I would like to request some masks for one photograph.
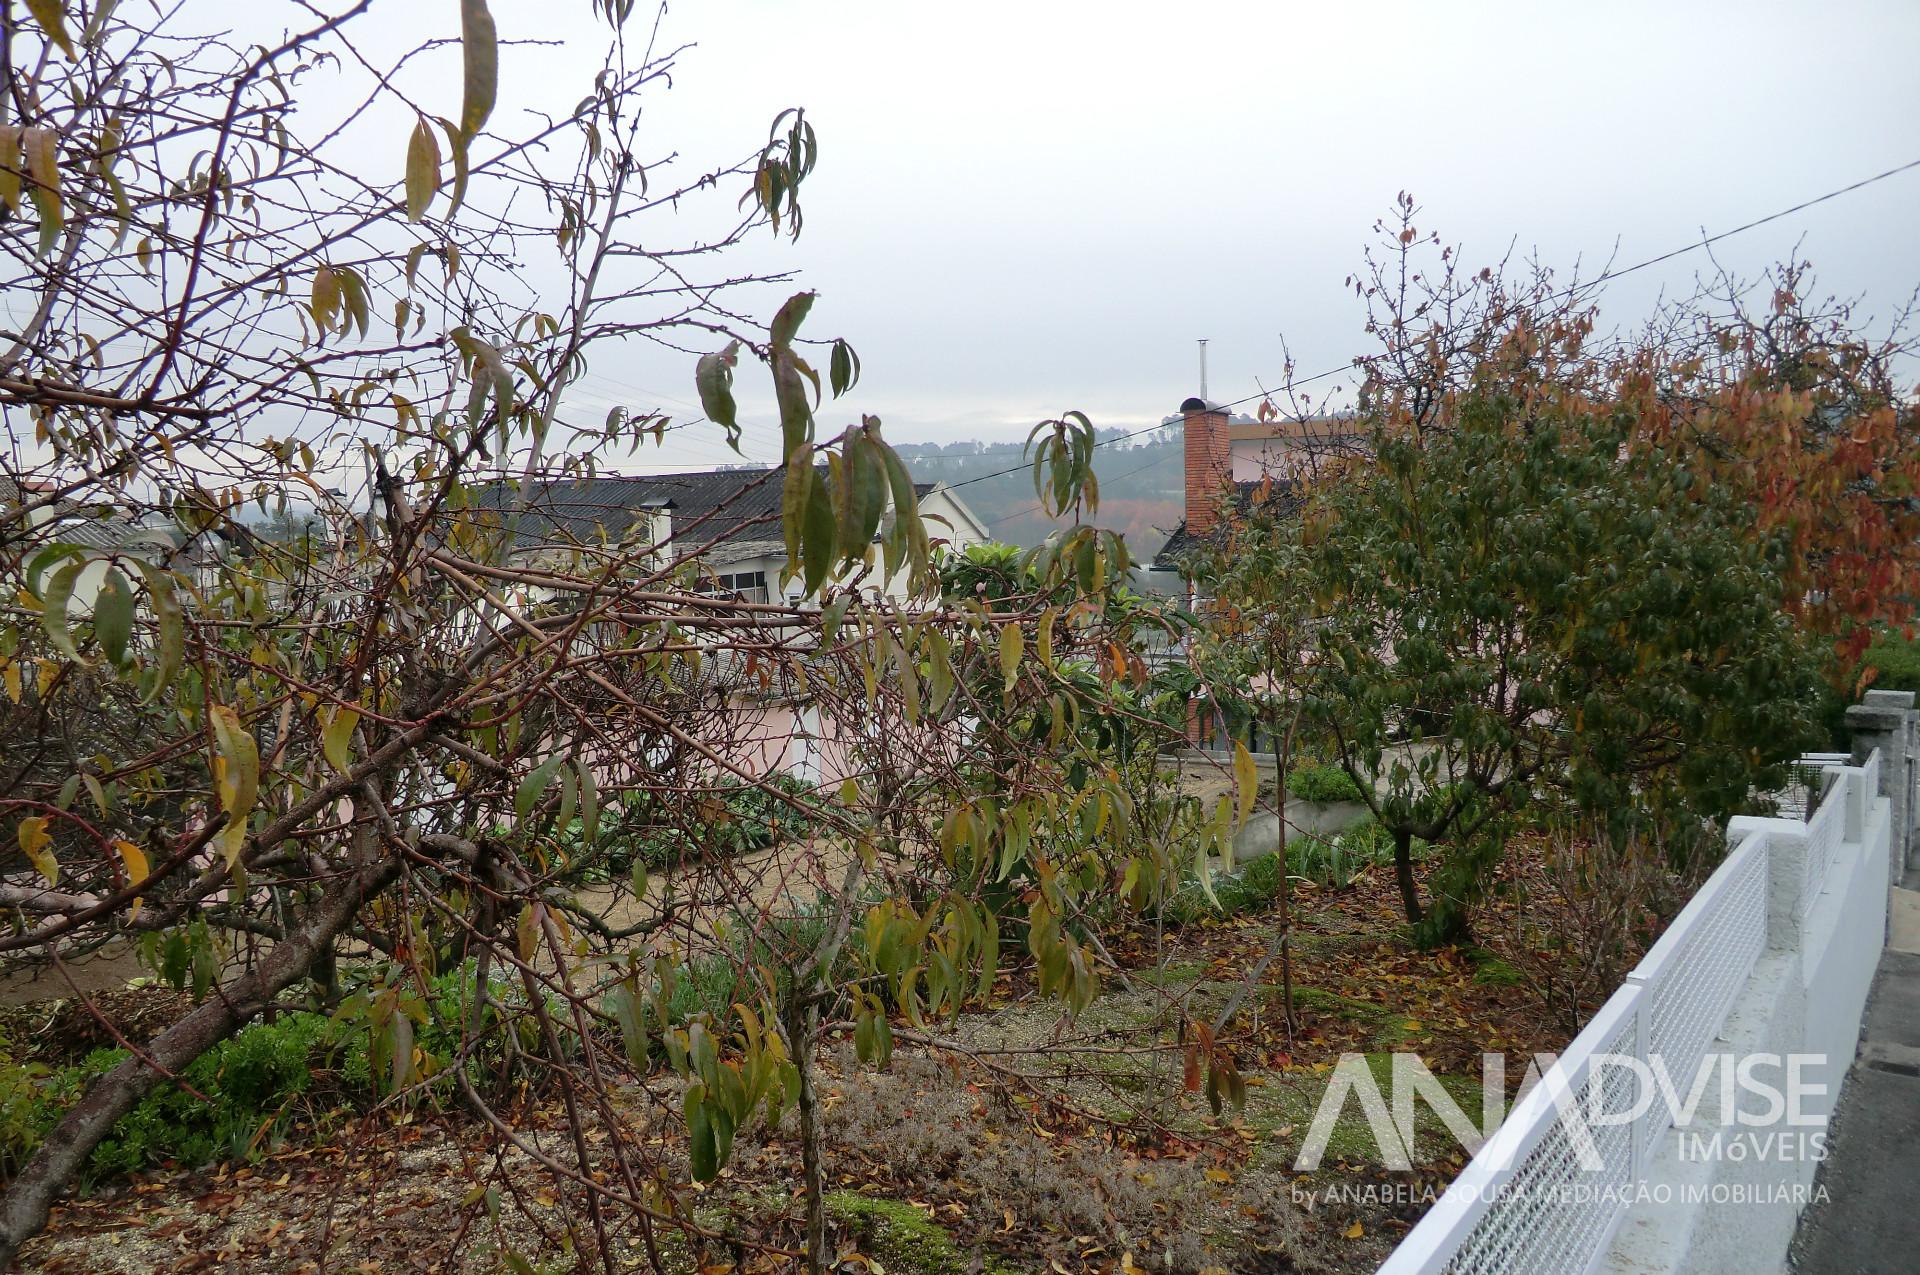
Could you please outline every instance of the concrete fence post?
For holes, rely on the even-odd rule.
[[[1729,846],[1740,847],[1749,836],[1760,835],[1767,839],[1768,896],[1767,947],[1775,951],[1795,951],[1800,948],[1803,922],[1801,894],[1804,882],[1806,858],[1810,848],[1805,824],[1797,820],[1737,815],[1729,820],[1727,838]]]
[[[1915,694],[1907,691],[1869,690],[1860,704],[1847,707],[1844,716],[1851,739],[1851,761],[1862,766],[1875,749],[1881,750],[1880,793],[1891,801],[1891,842],[1889,858],[1891,878],[1896,885],[1904,875],[1913,834],[1913,782],[1915,723]]]
[[[1864,841],[1866,821],[1880,793],[1867,793],[1865,783],[1865,772],[1855,767],[1828,767],[1826,773],[1839,775],[1837,781],[1843,787],[1843,841],[1859,844]]]

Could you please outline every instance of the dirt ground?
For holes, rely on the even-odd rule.
[[[918,1046],[904,1023],[892,1069],[880,1074],[854,1063],[844,1041],[829,1041],[820,1053],[835,1242],[847,1271],[1068,1272],[1372,1271],[1465,1159],[1423,1116],[1421,1167],[1411,1174],[1387,1171],[1356,1113],[1343,1118],[1319,1170],[1294,1168],[1331,1068],[1342,1054],[1416,1050],[1473,1111],[1482,1050],[1522,1055],[1565,1043],[1516,968],[1483,950],[1421,952],[1407,943],[1389,873],[1374,868],[1342,892],[1298,894],[1291,970],[1295,1021],[1285,1016],[1281,962],[1268,966],[1226,1040],[1247,1083],[1247,1105],[1215,1114],[1184,1062],[1181,1024],[1212,1019],[1276,938],[1273,909],[1133,937],[1115,950],[1124,970],[1080,1019],[1069,1022],[1020,975],[1001,978],[990,1007],[924,1033],[947,1048]],[[515,1269],[507,1254],[526,1254],[532,1270],[565,1270],[566,1222],[584,1225],[584,1199],[462,1111],[424,1106],[337,1118],[296,1134],[255,1164],[160,1170],[66,1204],[26,1253],[23,1269],[56,1272],[240,1271],[487,1272]],[[742,1129],[731,1167],[707,1190],[680,1190],[702,1235],[690,1239],[665,1226],[656,1240],[673,1268],[706,1275],[791,1269],[799,1206],[784,1187],[798,1177],[791,1116],[781,1130]],[[612,1142],[623,1139],[675,1182],[686,1183],[677,1081],[660,1076],[619,1086],[616,1116],[588,1121],[596,1174],[609,1173]],[[532,1151],[572,1163],[554,1096],[527,1095],[510,1111]],[[638,1270],[646,1259],[636,1213],[617,1209],[610,1233],[621,1262]],[[66,1039],[79,1028],[71,1007],[34,1007],[44,1030]]]

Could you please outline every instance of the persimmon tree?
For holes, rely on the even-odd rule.
[[[1829,643],[1828,681],[1849,693],[1874,674],[1860,663],[1876,632],[1910,623],[1920,578],[1920,400],[1898,369],[1914,348],[1909,303],[1883,324],[1870,323],[1851,301],[1822,295],[1811,264],[1791,259],[1748,281],[1715,266],[1694,295],[1666,304],[1641,330],[1604,334],[1597,327],[1597,278],[1561,277],[1539,263],[1502,261],[1471,270],[1455,248],[1417,225],[1420,207],[1403,192],[1352,283],[1378,347],[1359,357],[1361,414],[1397,432],[1428,433],[1450,429],[1458,396],[1491,370],[1523,396],[1630,410],[1635,428],[1627,445],[1667,453],[1736,495],[1754,512],[1746,525],[1757,540],[1783,538],[1780,603],[1798,623]]]
[[[1375,459],[1327,486],[1304,531],[1320,619],[1317,668],[1306,706],[1395,844],[1395,869],[1407,918],[1429,940],[1458,939],[1500,856],[1514,816],[1577,811],[1623,842],[1648,830],[1698,829],[1731,813],[1810,740],[1820,662],[1779,605],[1784,543],[1751,537],[1738,499],[1683,463],[1655,450],[1624,452],[1636,424],[1629,410],[1516,394],[1484,367],[1469,390],[1448,399],[1444,431],[1375,433]],[[1410,856],[1413,838],[1446,844],[1430,916],[1419,897]],[[1682,836],[1675,853],[1698,843]]]
[[[0,130],[0,252],[17,307],[0,368],[9,441],[0,524],[3,818],[20,853],[0,878],[9,965],[54,967],[79,954],[130,946],[197,1002],[79,1097],[0,1196],[0,1266],[12,1260],[113,1124],[210,1047],[267,1009],[317,1006],[367,1036],[387,1107],[447,1091],[554,1184],[569,1250],[583,1269],[614,1269],[630,1239],[661,1267],[660,1228],[703,1236],[656,1129],[681,1131],[693,1180],[717,1175],[742,1124],[797,1109],[806,1215],[798,1247],[768,1246],[820,1270],[827,1258],[812,1050],[841,1031],[883,1064],[897,1016],[929,1023],[982,995],[1001,959],[1001,923],[977,888],[1024,845],[1035,883],[1015,940],[1051,994],[1084,1005],[1103,964],[1091,925],[1169,866],[1090,737],[979,711],[973,688],[1066,720],[1073,677],[1124,681],[1138,670],[1102,596],[1126,566],[1118,538],[1077,524],[1034,559],[1040,594],[962,606],[940,603],[912,481],[873,417],[831,433],[815,415],[859,375],[851,347],[802,335],[815,298],[791,294],[761,326],[770,275],[735,272],[723,252],[752,234],[797,234],[818,140],[797,111],[734,159],[696,169],[641,128],[643,101],[664,88],[681,52],[627,0],[583,2],[605,44],[594,75],[505,126],[493,109],[524,47],[500,36],[486,0],[461,0],[458,27],[396,52],[373,37],[368,0],[306,15],[294,32],[205,30],[196,10],[50,0],[0,9],[7,122]],[[609,519],[571,540],[552,533],[537,493],[596,471],[601,456],[703,427],[740,442],[735,375],[763,367],[780,420],[780,514],[745,519],[785,545],[790,591],[764,604],[716,595],[703,554],[740,527],[694,518],[661,539],[648,519]],[[660,871],[608,872],[617,809],[710,828],[720,793],[744,786],[796,807],[807,827],[754,867],[689,857]],[[580,377],[638,342],[687,351],[704,420],[675,420],[642,401],[582,420]],[[763,759],[768,705],[804,703],[849,741],[840,781],[804,798],[771,781]],[[1034,437],[1037,483],[1051,510],[1092,509],[1091,426],[1075,416]],[[736,959],[732,999],[684,1009],[687,962],[716,951]],[[557,1142],[500,1100],[507,1084],[534,1087],[561,1111]],[[482,1175],[449,1242],[500,1223]],[[251,533],[248,509],[299,515],[309,531],[290,540]],[[453,973],[471,990],[456,1021],[442,1021],[427,984]],[[679,1077],[632,1108],[615,1089],[660,1067]]]
[[[1872,675],[1861,660],[1877,632],[1909,625],[1920,584],[1920,400],[1897,380],[1896,366],[1913,348],[1904,313],[1875,335],[1857,318],[1853,304],[1820,295],[1810,263],[1790,260],[1750,286],[1723,271],[1690,300],[1670,307],[1650,328],[1622,374],[1624,385],[1650,399],[1637,442],[1677,454],[1749,503],[1756,533],[1785,539],[1784,604],[1800,624],[1832,644],[1832,680],[1849,692]]]

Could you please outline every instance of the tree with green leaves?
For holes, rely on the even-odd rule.
[[[662,1270],[664,1233],[711,1242],[657,1130],[680,1130],[696,1183],[719,1174],[743,1125],[795,1116],[805,1263],[827,1263],[814,1051],[841,1033],[883,1066],[900,1017],[915,1031],[983,997],[1002,961],[1002,920],[980,897],[1019,860],[1032,886],[1007,944],[1067,1006],[1086,1004],[1104,966],[1097,931],[1120,897],[1164,892],[1165,831],[1131,804],[1103,739],[1072,728],[1083,682],[1122,684],[1140,671],[1107,597],[1128,566],[1123,543],[1093,526],[1092,425],[1071,413],[1030,439],[1042,501],[1077,521],[1031,559],[1033,593],[942,602],[911,478],[872,416],[832,432],[818,415],[859,376],[850,346],[804,332],[816,297],[793,293],[761,326],[752,298],[783,275],[739,275],[722,254],[752,234],[796,234],[818,142],[804,115],[788,111],[740,158],[699,170],[651,154],[642,112],[679,57],[628,0],[590,0],[606,52],[597,74],[506,126],[492,108],[517,62],[484,0],[460,0],[458,30],[397,51],[371,38],[366,0],[288,32],[211,32],[195,10],[49,0],[0,9],[7,123],[0,127],[0,253],[13,295],[36,298],[0,353],[0,401],[11,439],[0,497],[0,812],[20,853],[0,868],[1,950],[17,969],[128,949],[194,1004],[73,1100],[0,1195],[0,1266],[11,1261],[115,1125],[227,1036],[263,1013],[318,1012],[365,1042],[381,1110],[456,1101],[565,1196],[563,1247],[583,1269],[618,1269],[633,1241]],[[703,558],[720,529],[615,519],[529,557],[542,485],[595,475],[604,455],[705,425],[739,445],[735,375],[759,365],[781,419],[779,531],[795,596],[764,603],[715,596]],[[706,418],[676,421],[648,402],[581,419],[580,376],[638,341],[709,352],[690,370]],[[743,789],[795,810],[767,827],[774,882],[722,855],[635,866],[610,811],[641,811],[667,844],[695,847]],[[797,793],[767,769],[770,708],[799,703],[830,725],[851,764],[825,792]],[[312,508],[315,534],[187,560],[104,534],[109,524],[162,528],[172,546],[238,539],[240,519],[294,506]],[[497,1207],[503,1155],[460,1212],[518,1262]],[[558,1141],[521,1121],[528,1091],[560,1111]],[[1246,804],[1226,800],[1207,824],[1217,839]],[[676,222],[700,208],[717,235]]]
[[[1557,809],[1584,812],[1622,841],[1654,824],[1677,834],[1675,854],[1700,843],[1699,830],[1731,813],[1809,741],[1820,663],[1780,607],[1781,545],[1752,538],[1738,502],[1683,463],[1655,449],[1626,450],[1636,424],[1630,413],[1569,398],[1513,393],[1488,374],[1447,402],[1446,430],[1376,430],[1373,459],[1331,483],[1306,516],[1307,567],[1320,614],[1317,665],[1306,707],[1394,841],[1396,873],[1407,919],[1432,941],[1463,937],[1470,908],[1486,887],[1514,819]],[[1410,852],[1415,837],[1446,846],[1429,913],[1420,900]]]
[[[1603,345],[1593,339],[1598,317],[1593,286],[1558,275],[1536,262],[1518,271],[1507,260],[1472,270],[1455,247],[1415,225],[1421,209],[1402,191],[1352,282],[1379,348],[1359,358],[1361,411],[1398,429],[1446,430],[1458,397],[1491,372],[1520,395],[1547,394],[1568,402],[1615,405],[1635,421],[1631,447],[1660,450],[1740,496],[1751,512],[1746,524],[1755,540],[1784,545],[1780,603],[1797,624],[1828,642],[1828,680],[1848,697],[1873,679],[1874,667],[1862,658],[1878,633],[1911,625],[1920,588],[1920,505],[1910,497],[1920,480],[1920,397],[1899,372],[1916,348],[1911,304],[1878,321],[1864,317],[1850,300],[1821,293],[1812,263],[1790,258],[1749,279],[1715,266],[1696,293],[1664,302],[1642,331]]]

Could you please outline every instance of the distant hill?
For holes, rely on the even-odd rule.
[[[1177,430],[1164,430],[1114,443],[1126,430],[1101,430],[1102,443],[1095,453],[1095,470],[1101,500],[1094,521],[1102,527],[1123,531],[1135,559],[1149,560],[1183,516],[1184,465],[1182,441]],[[988,443],[968,441],[948,444],[898,444],[894,445],[917,481],[942,482],[959,486],[958,495],[986,524],[995,538],[1028,547],[1039,543],[1059,524],[1042,516],[1032,482],[1032,472],[1018,442]]]

